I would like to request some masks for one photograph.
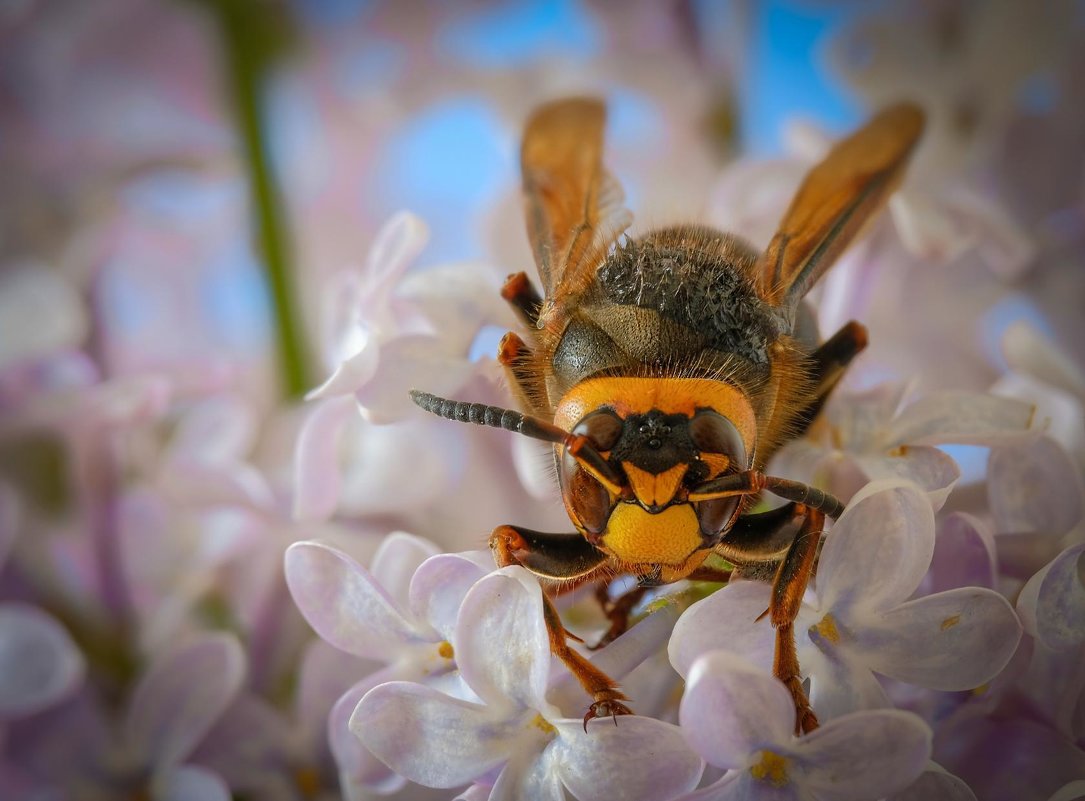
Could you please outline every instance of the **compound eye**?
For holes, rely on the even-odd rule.
[[[620,437],[624,422],[612,411],[608,409],[602,409],[586,415],[574,428],[572,434],[587,436],[599,451],[608,451],[612,449]]]
[[[732,422],[715,411],[703,409],[696,413],[690,422],[689,429],[691,438],[697,450],[706,453],[727,455],[731,464],[740,470],[748,468],[745,447],[741,436]]]
[[[571,518],[584,529],[595,534],[601,533],[605,528],[610,515],[612,504],[610,494],[604,486],[576,462],[575,458],[567,450],[560,456],[559,480],[566,509]]]

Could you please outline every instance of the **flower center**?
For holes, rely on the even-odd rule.
[[[761,750],[759,762],[750,767],[750,772],[756,779],[769,782],[776,787],[782,787],[788,783],[788,759],[771,751]]]
[[[814,627],[820,636],[834,644],[840,642],[840,633],[837,628],[835,620],[831,614],[826,614]]]
[[[557,733],[556,728],[540,714],[537,714],[531,722],[532,725],[548,735],[553,735]]]
[[[442,641],[438,646],[438,654],[443,658],[449,660],[453,659],[454,655],[454,650],[452,644],[447,641]]]

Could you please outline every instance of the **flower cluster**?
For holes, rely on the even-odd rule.
[[[810,125],[792,125],[786,158],[730,160],[750,101],[732,82],[752,76],[737,44],[755,21],[720,4],[434,3],[421,15],[412,3],[290,3],[33,0],[0,8],[0,124],[5,187],[0,193],[0,799],[317,800],[781,799],[1069,801],[1085,795],[1085,339],[1080,306],[1085,270],[1082,19],[1072,3],[895,4],[849,11],[828,44],[830,63],[868,112],[903,95],[922,103],[930,123],[911,172],[884,215],[812,292],[800,324],[829,335],[853,318],[868,325],[871,341],[806,435],[775,452],[769,472],[829,490],[847,505],[825,534],[794,628],[801,681],[821,725],[800,735],[791,691],[775,677],[769,583],[749,575],[721,584],[685,580],[635,595],[629,629],[599,649],[629,579],[616,576],[608,587],[556,587],[479,549],[496,525],[571,531],[551,474],[549,448],[502,431],[456,425],[413,408],[408,389],[512,407],[493,353],[497,334],[523,325],[499,294],[504,276],[529,266],[511,151],[530,108],[557,94],[605,94],[611,111],[607,157],[641,223],[694,219],[766,244],[800,177],[836,138]],[[553,652],[546,608],[553,602],[580,657],[618,682],[636,715],[584,719],[592,700]]]

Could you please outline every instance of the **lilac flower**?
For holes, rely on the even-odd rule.
[[[978,187],[961,182],[911,180],[890,199],[889,210],[895,236],[904,250],[895,261],[909,263],[902,254],[923,263],[949,264],[973,249],[995,273],[1010,277],[1023,271],[1036,251],[1033,241],[1003,205]],[[722,173],[711,195],[709,213],[711,218],[727,230],[741,231],[756,244],[766,245],[806,169],[826,155],[833,141],[826,133],[797,123],[789,131],[793,154],[792,158],[759,162],[738,159]],[[925,140],[919,154],[920,169],[927,149]],[[854,273],[842,264],[833,269]],[[898,100],[899,96],[887,99],[886,103]]]
[[[479,581],[465,597],[451,640],[460,674],[472,698],[458,698],[419,684],[398,681],[380,685],[367,692],[351,720],[351,728],[369,750],[400,774],[424,785],[452,788],[495,774],[489,799],[561,799],[564,788],[583,801],[617,797],[659,801],[693,787],[701,774],[701,761],[687,749],[676,726],[640,716],[625,717],[612,726],[610,721],[599,719],[586,728],[580,719],[565,718],[546,697],[551,661],[540,587],[522,567],[505,568]]]
[[[811,682],[811,700],[816,713],[825,720],[856,710],[889,706],[888,698],[875,673],[940,691],[974,689],[999,673],[1014,653],[1022,628],[1008,603],[999,594],[984,588],[964,587],[909,600],[928,569],[934,547],[934,517],[926,498],[911,484],[875,481],[857,494],[828,536],[819,561],[816,591],[804,603],[795,625],[799,662]],[[679,621],[669,647],[672,664],[685,676],[698,655],[720,648],[747,655],[765,668],[772,664],[774,634],[767,620],[755,622],[769,604],[769,585],[739,580],[692,606]]]
[[[931,762],[917,780],[907,787],[889,797],[888,801],[977,801],[976,796],[963,780],[947,771],[936,763]]]
[[[1063,651],[1085,645],[1085,542],[1067,549],[1029,580],[1018,597],[1017,608],[1026,631],[1052,650]]]
[[[1043,336],[1032,326],[1024,322],[1018,322],[1008,327],[1002,338],[1002,353],[1010,369],[997,380],[992,389],[995,393],[1034,403],[1037,407],[1039,418],[1045,421],[1048,433],[1072,455],[1080,465],[1085,466],[1085,372],[1065,348]]]
[[[59,701],[72,693],[84,678],[85,664],[83,656],[64,627],[53,617],[36,606],[20,602],[0,602],[0,721],[33,714]],[[0,573],[14,542],[19,521],[19,505],[13,490],[0,482]]]
[[[935,736],[935,758],[968,784],[978,798],[984,801],[1047,801],[1059,788],[1085,774],[1085,752],[1069,738],[1028,714],[1021,714],[1021,708],[1003,707],[1003,711],[941,725]],[[1064,697],[1062,704],[1071,703],[1070,699]]]
[[[234,792],[269,801],[293,801],[340,798],[340,777],[328,744],[328,715],[335,702],[355,681],[360,664],[358,660],[317,639],[309,644],[300,661],[293,703],[287,710],[281,710],[254,693],[248,692],[241,694],[221,717],[193,756],[193,761],[220,774]],[[353,798],[357,789],[344,780],[341,791]]]
[[[6,756],[23,769],[22,781],[61,797],[100,800],[143,796],[158,801],[217,801],[231,798],[222,777],[191,762],[194,751],[239,691],[245,672],[244,654],[235,638],[222,634],[202,634],[154,660],[133,687],[117,720],[113,720],[103,704],[86,692],[39,715],[13,724]]]
[[[0,603],[0,720],[34,714],[71,694],[84,678],[85,668],[84,658],[66,630],[56,619],[35,606],[17,602]]]
[[[152,796],[156,798],[198,799],[229,798],[228,792],[220,777],[204,769],[185,762],[240,689],[245,669],[243,655],[236,641],[226,635],[205,635],[151,666],[134,690],[122,731],[122,742],[127,751],[124,755],[127,769],[136,776],[149,770]]]
[[[365,271],[359,275],[344,272],[328,288],[328,330],[325,336],[328,360],[335,370],[325,383],[310,393],[309,398],[330,398],[352,393],[367,419],[386,423],[404,417],[404,398],[409,389],[424,385],[439,394],[455,393],[478,368],[468,359],[470,347],[477,333],[486,323],[514,327],[515,318],[498,293],[498,275],[479,266],[461,265],[405,276],[405,271],[429,238],[423,222],[405,211],[388,220],[372,246]]]
[[[883,385],[871,391],[851,396],[839,395],[829,402],[823,421],[810,437],[787,444],[773,462],[778,472],[827,488],[843,499],[850,498],[867,481],[897,477],[913,481],[926,491],[937,509],[942,505],[961,473],[954,460],[935,446],[945,444],[996,445],[1018,441],[1032,426],[1033,407],[1027,404],[989,395],[954,392],[931,393],[907,404],[903,402],[906,389],[904,385]]]
[[[450,554],[432,556],[437,548],[428,542],[403,533],[393,533],[383,541],[368,571],[342,551],[314,542],[297,543],[287,550],[285,560],[286,581],[299,609],[316,632],[332,646],[367,661],[370,667],[336,703],[329,718],[329,738],[345,784],[391,791],[404,784],[362,748],[347,729],[347,722],[359,701],[374,685],[394,679],[423,680],[449,673],[454,668],[453,650],[450,640],[457,610],[468,589],[489,570],[481,566],[482,559]]]
[[[700,656],[690,668],[680,710],[681,728],[691,746],[711,765],[729,771],[716,783],[681,797],[683,801],[720,801],[764,799],[832,799],[841,801],[873,799],[905,789],[923,772],[931,751],[931,732],[917,716],[896,710],[858,712],[834,719],[808,735],[795,737],[795,704],[783,683],[732,654],[718,651]]]
[[[1076,745],[1085,734],[1085,645],[1080,634],[1082,610],[1085,606],[1077,567],[1082,547],[1071,547],[1036,574],[1018,595],[1017,608],[1026,633],[1010,665],[979,693],[962,700],[949,712],[943,703],[935,739],[936,758],[969,783],[981,799],[1044,801],[1063,783],[1085,772],[1085,755]],[[1003,765],[1014,778],[1009,781],[994,780],[992,765]]]
[[[1070,532],[1085,514],[1085,496],[1078,467],[1063,447],[1049,436],[1037,436],[992,449],[988,463],[988,500],[996,530],[1001,533],[1041,533],[1055,540]]]
[[[922,595],[963,587],[973,586],[997,589],[998,563],[995,538],[987,524],[973,515],[957,512],[946,516],[938,521],[937,534],[930,569],[920,589]]]
[[[1080,801],[1080,799],[1085,798],[1085,780],[1078,780],[1067,783],[1057,790],[1047,801]]]

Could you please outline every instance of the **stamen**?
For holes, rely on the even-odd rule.
[[[841,638],[839,630],[837,628],[835,620],[831,614],[826,614],[814,627],[821,636],[828,641],[835,644],[839,642]]]
[[[751,774],[758,780],[767,781],[776,787],[782,787],[788,783],[788,759],[771,751],[763,750],[760,753],[760,760],[750,768]]]
[[[543,732],[549,735],[555,735],[557,732],[556,728],[540,714],[537,714],[531,722],[531,724]]]

